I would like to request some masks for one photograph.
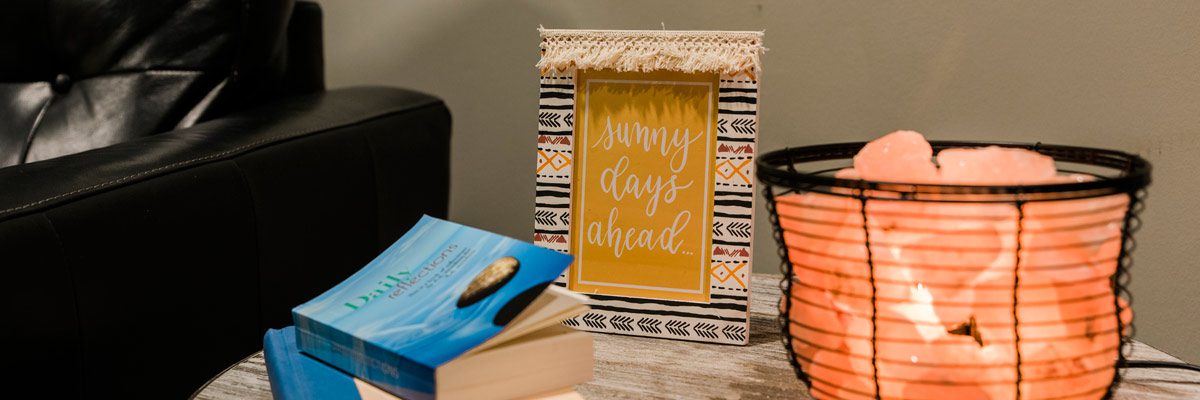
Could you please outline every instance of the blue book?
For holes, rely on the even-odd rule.
[[[399,398],[300,352],[295,340],[295,327],[269,330],[264,337],[264,356],[274,400],[401,400]],[[581,399],[573,390],[564,390],[537,397],[542,400],[576,400]]]
[[[516,398],[553,390],[591,380],[592,346],[589,335],[557,324],[587,310],[585,297],[550,284],[571,263],[572,257],[507,237],[426,216],[399,240],[361,270],[328,291],[293,310],[297,347],[311,356],[405,399],[443,399]]]
[[[287,327],[280,330],[270,329],[264,337],[264,355],[274,400],[363,400],[353,377],[308,356],[301,354],[296,344],[294,327]]]

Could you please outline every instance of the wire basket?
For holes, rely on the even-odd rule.
[[[848,165],[865,143],[848,143],[789,148],[764,154],[757,159],[758,176],[763,185],[784,274],[779,319],[789,359],[797,375],[817,398],[907,399],[926,398],[1061,399],[1112,397],[1133,331],[1128,286],[1134,240],[1152,167],[1138,156],[1112,150],[1039,144],[933,141],[933,150],[995,146],[1033,150],[1054,159],[1060,173],[1073,174],[1070,182],[1036,185],[954,185],[883,182],[836,178],[835,172]]]

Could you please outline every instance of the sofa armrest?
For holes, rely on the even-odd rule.
[[[8,387],[44,384],[72,397],[183,397],[227,365],[260,348],[263,329],[290,324],[290,309],[353,273],[404,232],[422,213],[444,216],[447,207],[450,116],[442,102],[434,97],[397,88],[352,88],[296,97],[180,130],[50,160],[0,169],[0,315],[6,316],[0,340],[12,347],[0,361]]]

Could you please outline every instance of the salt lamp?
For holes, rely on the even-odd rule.
[[[1129,197],[1123,193],[1079,199],[1006,203],[984,202],[922,202],[859,189],[840,188],[775,196],[774,209],[792,268],[790,290],[780,307],[788,312],[790,344],[817,398],[1014,398],[1019,392],[1021,398],[1101,398],[1111,381],[1123,328],[1131,325],[1132,312],[1122,298],[1114,298],[1111,279],[1117,267]],[[883,182],[959,185],[1032,185],[1091,181],[1092,176],[1057,172],[1054,159],[1034,151],[1009,147],[953,148],[938,152],[916,131],[897,131],[866,144],[853,159],[853,167],[836,171],[835,178]]]

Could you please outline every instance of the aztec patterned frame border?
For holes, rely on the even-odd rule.
[[[754,156],[757,144],[759,55],[764,51],[761,32],[603,31],[542,30],[542,51],[538,123],[535,226],[534,244],[565,253],[569,253],[575,116],[576,69],[612,69],[620,71],[674,70],[684,72],[719,73],[715,176],[710,267],[710,300],[708,304],[668,300],[589,294],[592,311],[563,322],[570,326],[591,331],[731,344],[747,344],[754,204]],[[566,272],[554,284],[567,286]]]

